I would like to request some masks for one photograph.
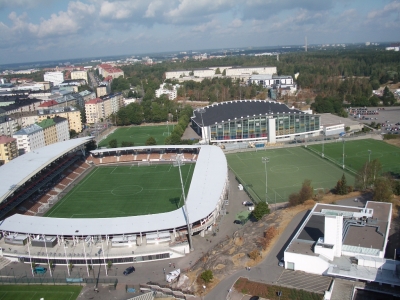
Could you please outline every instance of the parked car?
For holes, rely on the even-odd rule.
[[[135,269],[132,265],[131,267],[128,267],[128,268],[124,270],[123,275],[125,275],[125,276],[130,274],[135,271]]]
[[[248,201],[243,205],[248,206],[254,206],[254,203],[252,202]]]
[[[34,269],[34,273],[37,274],[45,274],[47,271],[47,269],[43,267],[35,267]]]
[[[241,221],[239,220],[234,220],[234,224],[241,224]]]
[[[278,264],[280,267],[284,267],[284,258],[281,258]]]

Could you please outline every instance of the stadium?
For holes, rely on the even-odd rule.
[[[192,122],[194,130],[203,137],[203,140],[208,143],[256,142],[258,141],[263,142],[273,143],[319,135],[321,130],[320,127],[321,121],[319,115],[315,115],[295,109],[289,107],[282,103],[272,101],[258,100],[236,100],[220,103],[216,103],[194,111]]]
[[[0,229],[3,237],[0,241],[1,255],[11,260],[22,262],[65,265],[94,265],[98,264],[138,262],[181,257],[191,250],[191,235],[198,234],[202,236],[213,227],[219,215],[223,213],[228,194],[228,171],[226,158],[218,146],[145,146],[94,150],[85,153],[85,145],[91,141],[90,136],[63,142],[37,149],[13,160],[0,169],[1,186],[0,191]],[[162,177],[153,177],[155,173]]]

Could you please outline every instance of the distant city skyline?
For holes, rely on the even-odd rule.
[[[84,57],[114,56],[118,55],[205,49],[251,47],[304,44],[304,39],[307,35],[308,44],[354,43],[399,41],[400,19],[400,0],[279,0],[250,0],[246,1],[234,0],[172,0],[168,1],[154,0],[94,0],[72,1],[48,0],[0,0],[0,64],[69,59]]]

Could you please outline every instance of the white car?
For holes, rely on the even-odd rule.
[[[355,198],[354,201],[357,202],[358,202],[358,198]]]
[[[278,264],[280,267],[284,267],[284,258],[281,258]]]

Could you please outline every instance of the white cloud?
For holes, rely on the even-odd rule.
[[[400,2],[398,1],[394,1],[384,6],[384,8],[379,10],[375,10],[371,11],[368,15],[368,19],[386,18],[394,14],[395,15],[397,15],[397,19],[399,22],[400,6]]]

